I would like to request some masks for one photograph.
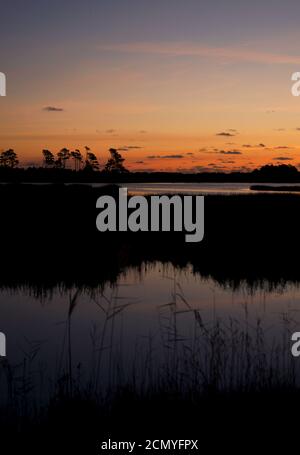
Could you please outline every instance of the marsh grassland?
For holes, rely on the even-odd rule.
[[[100,194],[117,195],[117,187],[64,186],[2,185],[0,191],[2,258],[0,265],[1,328],[8,338],[8,356],[2,359],[0,369],[1,403],[1,423],[3,438],[26,445],[38,451],[44,441],[48,441],[46,449],[52,454],[59,439],[61,453],[82,446],[89,453],[97,453],[97,442],[109,434],[116,438],[185,437],[201,439],[203,450],[227,448],[233,450],[242,448],[231,435],[239,432],[251,447],[253,433],[262,435],[262,446],[288,446],[281,438],[283,426],[294,425],[299,393],[299,360],[291,355],[291,334],[299,329],[300,272],[297,264],[300,251],[298,239],[300,199],[297,194],[210,196],[205,197],[205,235],[202,242],[191,244],[185,242],[183,233],[173,232],[100,233],[96,228],[96,201]]]

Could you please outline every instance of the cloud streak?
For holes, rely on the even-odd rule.
[[[47,106],[43,108],[44,111],[49,112],[63,112],[64,110],[63,108],[52,106]]]
[[[219,132],[221,133],[217,133],[216,136],[232,137],[236,135],[228,132]]]
[[[247,144],[243,144],[243,147],[246,148],[265,148],[266,146],[265,144],[261,143],[260,143],[256,145]]]
[[[125,145],[120,147],[116,150],[121,151],[125,151],[136,150],[144,148],[140,146],[129,145]]]
[[[180,154],[176,155],[151,155],[147,156],[147,159],[182,159],[183,157],[183,155],[179,155]]]
[[[226,155],[242,155],[242,152],[238,151],[226,151],[222,150],[218,152],[218,153]]]
[[[158,43],[148,42],[137,43],[104,44],[97,46],[98,50],[102,51],[123,53],[165,55],[176,56],[190,56],[212,58],[223,59],[233,61],[250,62],[254,62],[266,64],[300,64],[300,56],[280,53],[264,52],[242,48],[232,47],[214,47],[203,45],[199,45],[188,42],[162,42]]]

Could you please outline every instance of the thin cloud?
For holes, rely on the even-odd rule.
[[[232,137],[233,137],[236,135],[228,132],[219,132],[221,133],[216,133],[216,136]]]
[[[278,157],[274,157],[273,160],[280,161],[290,161],[294,159],[295,158],[290,157],[286,157],[280,156]]]
[[[256,145],[247,144],[243,144],[242,147],[247,148],[264,148],[267,146],[265,145],[266,144],[260,143]]]
[[[104,44],[96,47],[101,51],[124,53],[165,55],[176,56],[190,56],[223,59],[231,61],[256,62],[266,64],[300,64],[300,57],[296,55],[292,55],[279,53],[266,52],[262,52],[254,50],[248,50],[244,48],[230,47],[211,47],[203,45],[196,45],[190,42],[161,42],[157,43],[149,42],[141,42],[137,43]]]
[[[112,134],[117,132],[117,130],[113,129],[110,129],[106,130],[107,135],[108,134]]]
[[[49,112],[63,112],[64,110],[63,108],[52,106],[47,106],[43,108],[44,111]]]
[[[161,158],[166,159],[182,159],[183,157],[183,155],[178,154],[176,155],[166,155],[161,157]]]
[[[218,153],[226,155],[242,155],[242,152],[233,150],[234,151],[226,151],[222,150],[218,152]]]
[[[151,155],[147,156],[147,159],[182,159],[183,157],[183,155],[179,155],[180,154],[176,155]]]
[[[235,162],[235,160],[229,159],[218,158],[218,161],[224,164],[234,164]]]
[[[209,165],[205,166],[197,165],[190,169],[189,172],[203,173],[208,172],[210,173],[215,172],[228,172],[228,167],[217,164],[211,163]]]
[[[116,150],[121,151],[127,151],[132,150],[141,149],[144,147],[139,146],[135,146],[131,145],[133,146],[129,145],[130,146],[125,145],[125,146],[120,147]]]

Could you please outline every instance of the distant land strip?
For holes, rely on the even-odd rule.
[[[257,191],[266,191],[289,192],[299,192],[300,194],[300,186],[292,185],[279,186],[267,185],[251,185],[250,188],[250,190]]]

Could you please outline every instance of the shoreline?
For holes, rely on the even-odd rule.
[[[96,225],[97,210],[96,201],[102,195],[118,196],[118,187],[113,185],[96,189],[87,185],[63,185],[41,186],[17,185],[0,185],[0,233],[2,240],[2,261],[0,265],[0,287],[32,285],[44,289],[52,288],[62,283],[71,289],[72,285],[95,288],[107,282],[115,282],[120,273],[128,267],[138,267],[143,263],[159,261],[182,267],[189,264],[193,267],[194,273],[212,277],[221,284],[229,283],[237,287],[243,280],[254,286],[265,280],[274,285],[289,281],[300,282],[300,273],[293,260],[300,255],[298,235],[300,200],[297,194],[252,194],[223,196],[211,195],[205,197],[205,233],[202,242],[192,244],[186,243],[182,232],[98,232]]]
[[[273,192],[282,192],[286,193],[293,192],[299,192],[300,194],[300,184],[299,186],[293,185],[282,185],[278,186],[270,185],[251,185],[250,188],[251,191]]]

